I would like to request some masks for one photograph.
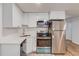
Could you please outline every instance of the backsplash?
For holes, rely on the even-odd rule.
[[[18,29],[14,28],[15,29],[11,28],[3,28],[2,33],[3,38],[5,36],[7,36],[13,34],[18,34]]]
[[[39,33],[47,33],[48,32],[48,28],[38,28],[37,31]]]

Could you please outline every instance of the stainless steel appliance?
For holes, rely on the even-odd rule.
[[[57,20],[52,20],[51,23],[51,28],[52,40],[52,53],[57,54],[64,54],[65,52],[65,27],[66,29],[65,21],[63,19],[59,19]]]

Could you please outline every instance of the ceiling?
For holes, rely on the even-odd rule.
[[[53,11],[66,11],[66,15],[71,16],[79,16],[79,3],[19,3],[17,4],[20,9],[24,12],[48,12],[52,10]]]

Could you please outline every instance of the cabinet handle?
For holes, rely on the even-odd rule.
[[[19,37],[25,37],[30,36],[32,35],[24,35],[22,36]]]

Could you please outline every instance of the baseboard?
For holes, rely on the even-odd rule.
[[[53,53],[51,54],[58,55],[65,55],[65,53]]]

